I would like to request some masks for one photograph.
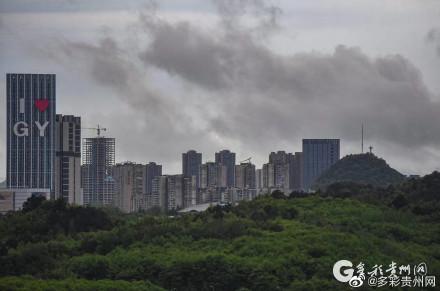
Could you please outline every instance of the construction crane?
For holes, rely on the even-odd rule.
[[[106,128],[100,127],[99,123],[96,128],[83,128],[81,129],[96,130],[97,132],[97,136],[100,137],[101,131],[105,131],[108,129]]]
[[[249,163],[251,163],[251,157],[248,158],[242,161],[239,162],[241,163],[246,163],[244,162]]]

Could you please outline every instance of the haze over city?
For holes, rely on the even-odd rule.
[[[105,8],[102,1],[24,1],[0,1],[0,68],[1,72],[53,73],[57,75],[57,113],[81,115],[84,127],[94,127],[98,123],[107,128],[105,135],[116,138],[116,158],[118,162],[129,160],[139,162],[155,161],[163,164],[166,173],[178,173],[181,169],[181,153],[193,148],[204,154],[203,160],[214,160],[214,152],[227,148],[236,152],[238,162],[251,156],[258,167],[267,161],[269,152],[279,150],[300,151],[302,138],[341,138],[341,155],[360,151],[360,130],[362,121],[366,126],[365,143],[374,147],[373,151],[405,174],[424,174],[438,169],[440,138],[440,6],[437,1],[358,1],[355,5],[348,1],[228,1],[224,0],[202,1],[105,1]],[[0,127],[0,164],[5,165],[6,154],[5,126]],[[83,131],[83,137],[93,136],[94,132]],[[0,85],[1,93],[6,91],[4,80]],[[5,108],[5,98],[0,98],[0,107]],[[0,169],[0,177],[5,177],[5,166]],[[0,118],[5,119],[6,110],[0,110]]]

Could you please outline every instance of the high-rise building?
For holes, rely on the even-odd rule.
[[[182,174],[186,177],[190,177],[195,176],[196,178],[197,187],[199,187],[200,183],[200,167],[202,163],[202,154],[197,152],[193,150],[191,150],[186,153],[182,153]]]
[[[269,156],[269,163],[263,165],[262,173],[263,175],[263,188],[270,189],[278,189],[283,191],[288,192],[293,188],[294,174],[294,157],[292,153],[287,153],[284,151],[280,151],[276,152],[271,152]]]
[[[234,187],[235,183],[235,166],[236,160],[235,153],[232,152],[228,150],[222,150],[222,151],[215,153],[215,161],[217,164],[221,164],[225,166],[226,168],[226,177],[227,175],[226,183],[226,187]]]
[[[52,74],[6,74],[6,92],[7,100],[6,104],[7,118],[7,152],[6,187],[15,193],[15,209],[21,208],[22,202],[33,195],[43,195],[47,198],[54,198],[55,132],[56,92],[56,77]]]
[[[171,175],[167,177],[167,209],[170,210],[177,210],[183,208],[184,200],[184,184],[183,175]]]
[[[274,188],[275,186],[275,175],[274,164],[270,163],[266,163],[268,164],[263,164],[262,170],[263,178],[263,188],[268,189]]]
[[[183,203],[185,208],[191,206],[196,205],[197,199],[197,187],[196,178],[197,177],[194,176],[190,177],[184,177],[183,179],[184,195],[184,199]]]
[[[149,162],[146,166],[145,179],[145,183],[146,193],[151,193],[152,191],[152,181],[155,177],[163,175],[162,174],[162,165],[157,164],[154,162]]]
[[[56,114],[56,131],[55,146],[56,150],[55,163],[55,198],[62,198],[67,202],[71,204],[82,205],[81,172],[81,118],[70,115],[62,115]]]
[[[256,169],[256,188],[259,190],[263,188],[263,170],[261,169]]]
[[[222,198],[221,202],[226,203],[230,203],[235,204],[240,201],[246,200],[248,201],[254,199],[257,195],[257,189],[252,189],[232,188],[225,188]]]
[[[85,205],[96,206],[101,206],[112,205],[114,192],[114,180],[112,176],[112,170],[115,163],[115,139],[98,136],[94,138],[87,138],[83,139],[83,154],[82,177],[83,199]]]
[[[303,139],[303,188],[306,190],[310,190],[317,178],[326,170],[340,159],[340,139]]]
[[[295,152],[293,166],[293,176],[294,174],[293,181],[293,186],[292,190],[299,191],[303,190],[303,156],[302,152]]]
[[[236,168],[235,173],[235,187],[241,189],[256,189],[256,176],[255,165],[254,165],[250,163],[241,163],[240,165],[236,165],[235,168]]]
[[[153,177],[152,186],[152,207],[157,207],[161,209],[163,211],[167,210],[168,205],[167,202],[167,187],[168,185],[167,180],[167,176],[163,175],[162,176],[158,176],[154,178]]]
[[[146,209],[145,181],[144,183],[145,173],[145,165],[127,162],[122,164],[118,164],[113,167],[114,191],[113,205],[126,213],[136,212],[137,211]]]
[[[180,174],[178,175],[168,175],[156,176],[153,180],[152,185],[152,207],[160,207],[162,211],[171,210],[175,210],[196,205],[196,176],[186,177]]]
[[[208,162],[202,165],[201,164],[200,179],[200,188],[209,188],[222,187],[226,187],[227,183],[227,169],[225,165],[212,162]]]
[[[146,209],[153,207],[152,192],[153,194],[153,179],[158,176],[162,176],[162,165],[156,164],[155,162],[151,162],[146,165],[144,183],[145,181],[145,190],[146,198],[145,205]]]
[[[274,165],[274,187],[280,189],[290,189],[290,184],[293,179],[293,174],[292,176],[293,168],[292,166],[293,162],[293,155],[284,151],[279,151],[275,153],[275,152],[270,153],[269,158],[269,163]]]

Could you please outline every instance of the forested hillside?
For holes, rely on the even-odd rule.
[[[30,201],[22,212],[9,214],[0,218],[0,290],[162,290],[311,290],[350,290],[347,284],[338,282],[333,278],[332,269],[335,262],[342,259],[363,263],[371,268],[374,264],[416,264],[425,261],[431,274],[440,274],[440,226],[437,214],[414,210],[418,208],[427,210],[421,201],[438,201],[439,174],[435,173],[422,179],[409,182],[401,187],[378,190],[354,185],[329,188],[329,192],[322,192],[306,197],[294,193],[288,197],[276,193],[231,207],[214,207],[203,213],[195,213],[177,217],[151,216],[145,214],[125,215],[109,210],[67,206],[61,201]],[[392,203],[399,197],[407,202],[399,208]],[[358,194],[352,189],[362,189]]]
[[[390,185],[395,185],[404,182],[406,178],[405,176],[389,166],[386,161],[370,153],[364,154],[354,154],[346,156],[333,165],[319,177],[314,186],[315,189],[323,189],[332,184],[339,182],[351,182],[366,185],[371,185],[377,187],[386,187]]]

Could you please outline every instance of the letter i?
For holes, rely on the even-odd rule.
[[[25,113],[25,100],[24,98],[20,98],[19,101],[19,113]]]

